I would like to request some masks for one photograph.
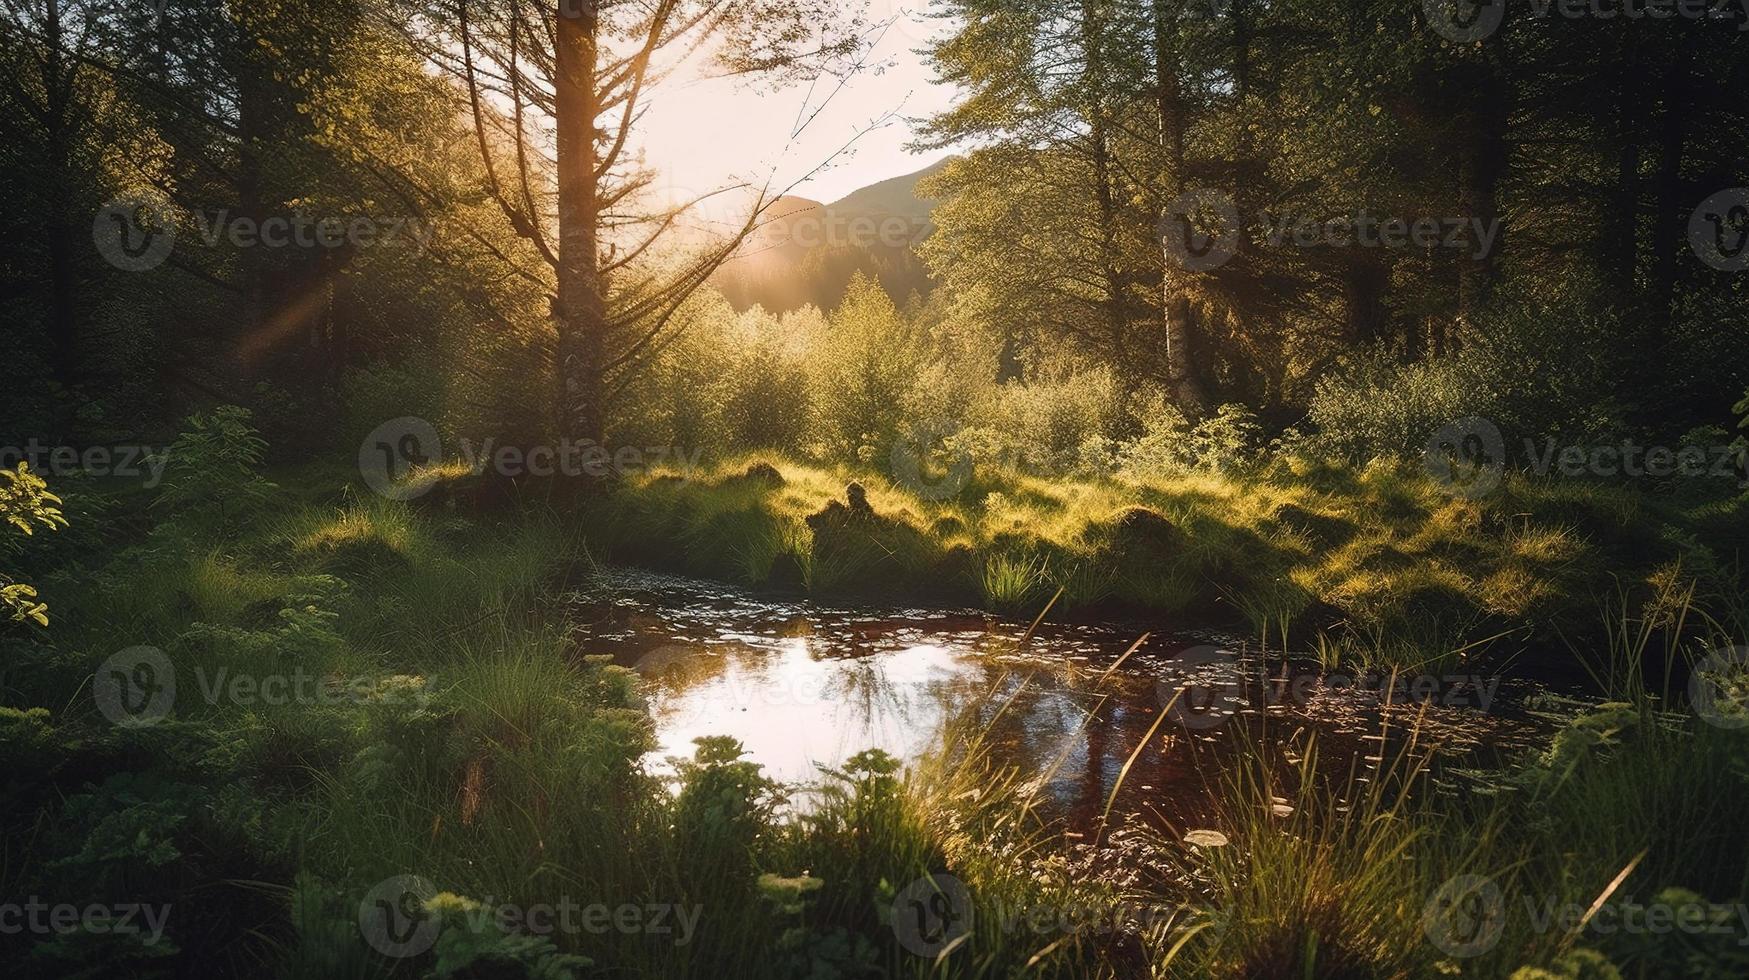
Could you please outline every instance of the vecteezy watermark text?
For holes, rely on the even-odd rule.
[[[21,462],[28,463],[31,469],[41,474],[58,477],[79,475],[128,479],[143,478],[142,487],[152,489],[160,485],[169,458],[167,453],[142,445],[90,446],[81,448],[64,445],[48,445],[33,437],[22,446],[0,447],[0,469],[13,469]]]
[[[23,902],[0,903],[0,935],[31,934],[47,936],[81,933],[143,936],[141,942],[147,946],[155,945],[162,938],[172,907],[168,904],[127,903],[101,904],[49,903],[34,895]]]
[[[1291,245],[1303,248],[1343,248],[1355,246],[1396,250],[1444,248],[1481,260],[1492,252],[1501,228],[1500,218],[1485,220],[1480,217],[1377,217],[1362,207],[1351,215],[1319,220],[1305,217],[1263,212],[1264,240],[1273,246]]]
[[[460,928],[479,936],[495,932],[539,937],[620,934],[673,937],[675,946],[686,946],[693,940],[704,909],[698,904],[581,902],[566,894],[551,902],[527,903],[498,902],[491,897],[478,901],[440,894],[430,881],[417,875],[398,875],[376,884],[359,903],[357,920],[363,937],[378,953],[395,958],[417,957],[431,949],[444,928]]]
[[[592,439],[562,439],[552,444],[522,445],[502,442],[490,437],[481,440],[459,439],[460,463],[473,476],[490,472],[505,478],[584,478],[601,480],[672,468],[687,479],[698,470],[703,454],[702,448],[618,446],[611,449]],[[357,455],[361,475],[374,492],[391,499],[411,500],[430,492],[432,483],[407,479],[421,469],[441,465],[447,457],[434,425],[416,416],[387,421],[365,437]]]
[[[1665,21],[1675,19],[1735,24],[1737,31],[1749,30],[1749,0],[1529,0],[1525,5],[1534,19],[1544,20],[1554,17],[1570,20],[1588,19],[1638,21]],[[1471,43],[1484,40],[1496,34],[1506,20],[1508,0],[1424,0],[1423,7],[1429,27],[1440,36],[1457,43]]]
[[[1519,458],[1528,472],[1540,477],[1662,479],[1710,479],[1749,488],[1749,477],[1745,476],[1745,447],[1741,441],[1686,442],[1678,447],[1642,443],[1630,438],[1608,443],[1564,444],[1552,437],[1526,437]],[[1452,421],[1434,432],[1422,455],[1427,473],[1451,494],[1475,500],[1498,489],[1509,461],[1506,441],[1498,425],[1486,418],[1473,417]]]
[[[1600,904],[1569,902],[1528,894],[1510,902],[1500,884],[1485,875],[1464,874],[1449,879],[1429,898],[1422,915],[1423,930],[1428,940],[1445,954],[1460,958],[1478,957],[1496,948],[1512,915],[1519,914],[1530,930],[1538,934],[1591,932],[1597,935],[1662,935],[1676,933],[1693,936],[1736,937],[1736,945],[1749,948],[1749,904],[1709,902],[1697,896],[1674,896],[1666,893],[1649,902],[1640,902],[1633,895],[1612,896]]]
[[[954,874],[939,872],[916,879],[896,894],[889,911],[891,926],[900,946],[916,956],[932,959],[959,948],[979,920],[1007,935],[1026,933],[1036,936],[1065,935],[1090,936],[1169,929],[1204,917],[1207,910],[1183,905],[1128,901],[1092,902],[1059,901],[1018,904],[1003,901],[975,902],[970,888]]]
[[[1350,214],[1314,217],[1260,210],[1249,227],[1262,229],[1257,243],[1276,248],[1376,248],[1399,251],[1444,249],[1479,261],[1494,252],[1503,226],[1499,217],[1418,215],[1414,216],[1380,216],[1361,206]],[[1199,188],[1183,193],[1166,207],[1157,228],[1158,239],[1168,255],[1187,271],[1208,271],[1219,268],[1237,256],[1245,242],[1247,228],[1231,195],[1214,188]]]
[[[422,252],[436,235],[435,223],[415,215],[314,215],[304,211],[261,217],[234,214],[228,209],[188,214],[198,240],[210,249],[225,243],[235,248],[320,249],[412,248]],[[152,270],[168,259],[179,236],[180,221],[173,209],[149,200],[123,197],[110,201],[94,216],[93,241],[99,253],[114,267],[127,271],[140,272]]]
[[[254,673],[196,666],[193,671],[196,694],[209,705],[225,703],[242,707],[300,705],[329,706],[410,701],[433,688],[431,676],[392,675],[318,676],[296,666],[289,672]],[[115,725],[127,728],[149,727],[168,718],[178,701],[179,671],[167,655],[155,647],[137,646],[115,653],[96,669],[93,679],[93,697],[100,712]]]
[[[755,248],[781,247],[787,245],[805,248],[828,247],[883,247],[899,249],[915,246],[925,238],[933,227],[927,220],[899,216],[847,215],[819,209],[809,209],[779,218],[763,229],[755,239]]]

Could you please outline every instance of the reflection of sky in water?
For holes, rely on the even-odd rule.
[[[1134,763],[1114,811],[1174,823],[1203,817],[1224,763],[1246,741],[1299,739],[1316,730],[1323,759],[1345,766],[1378,754],[1379,698],[1373,693],[1313,688],[1294,698],[1273,698],[1261,663],[1241,658],[1215,635],[1160,633],[1108,676],[1107,671],[1148,627],[1046,626],[1022,647],[1025,626],[966,612],[836,609],[799,601],[770,601],[717,585],[618,570],[576,604],[580,646],[590,653],[609,653],[644,676],[660,747],[647,760],[654,771],[668,771],[667,757],[691,755],[695,737],[732,736],[776,779],[800,783],[870,747],[910,760],[937,747],[945,720],[971,708],[999,760],[1040,776],[1062,760],[1045,793],[1074,824],[1088,824],[1101,812],[1125,764],[1183,682],[1196,681],[1208,696],[1177,707]],[[1436,705],[1423,716],[1423,737],[1456,752],[1523,734],[1522,726],[1504,720],[1497,705],[1493,714]]]
[[[937,645],[921,645],[859,659],[815,657],[806,638],[792,638],[770,647],[739,646],[699,650],[695,656],[713,662],[703,671],[692,664],[668,665],[650,671],[651,703],[661,745],[655,756],[691,755],[693,738],[710,735],[736,737],[775,778],[797,782],[815,776],[815,763],[835,765],[865,748],[881,748],[900,758],[913,758],[932,747],[943,720],[944,704],[937,690],[962,683],[968,671],[964,656]]]

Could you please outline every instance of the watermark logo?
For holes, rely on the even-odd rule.
[[[224,666],[212,672],[197,666],[193,677],[200,699],[210,706],[225,703],[243,707],[301,705],[334,706],[415,702],[435,689],[435,677],[414,675],[318,676],[298,666],[288,673],[234,673]],[[118,652],[98,668],[94,678],[94,696],[100,712],[117,726],[133,728],[150,726],[168,717],[178,700],[178,672],[168,657],[157,648],[141,646]]]
[[[779,216],[760,229],[754,240],[754,250],[791,246],[806,249],[825,247],[883,247],[895,249],[914,247],[927,237],[934,225],[926,218],[919,219],[893,215],[881,216],[840,213],[817,207]]]
[[[1688,231],[1691,246],[1701,261],[1712,268],[1727,272],[1739,272],[1749,268],[1749,188],[1733,188],[1713,194],[1700,204],[1691,215]]]
[[[1738,470],[1741,449],[1737,444],[1718,441],[1711,444],[1693,443],[1676,448],[1658,445],[1645,445],[1628,438],[1616,444],[1574,445],[1560,447],[1553,438],[1545,440],[1540,449],[1532,438],[1524,441],[1524,455],[1531,471],[1540,476],[1555,474],[1570,477],[1689,478],[1734,481],[1745,487]]]
[[[1492,254],[1499,242],[1503,226],[1500,218],[1485,219],[1479,216],[1379,215],[1361,206],[1346,214],[1312,216],[1289,214],[1260,208],[1249,227],[1242,219],[1233,198],[1219,190],[1204,188],[1184,193],[1167,208],[1157,228],[1161,245],[1178,266],[1190,271],[1208,271],[1225,265],[1235,257],[1247,238],[1246,227],[1260,229],[1254,244],[1275,248],[1328,249],[1372,248],[1396,251],[1446,249],[1477,260]]]
[[[372,490],[385,498],[404,501],[416,498],[429,491],[431,485],[406,483],[406,477],[418,468],[433,464],[443,456],[441,442],[434,426],[422,418],[404,417],[385,422],[367,435],[361,444],[358,459],[361,476]]]
[[[139,728],[153,726],[168,716],[176,698],[176,672],[170,660],[161,650],[146,646],[135,646],[114,654],[99,666],[93,680],[95,701],[100,712],[113,723],[124,728]]]
[[[1492,253],[1500,235],[1503,221],[1497,217],[1486,220],[1479,216],[1379,216],[1362,207],[1350,214],[1324,219],[1264,212],[1259,216],[1264,228],[1264,240],[1274,247],[1290,245],[1305,249],[1320,248],[1342,249],[1357,247],[1402,251],[1412,248],[1420,250],[1446,249],[1479,261]]]
[[[1459,673],[1416,675],[1394,672],[1295,671],[1266,676],[1231,652],[1208,646],[1191,648],[1165,665],[1156,684],[1157,697],[1173,721],[1192,731],[1215,730],[1242,710],[1267,709],[1307,709],[1323,698],[1363,698],[1381,705],[1417,705],[1488,712],[1498,698],[1501,676]]]
[[[170,457],[168,451],[141,445],[91,446],[82,449],[66,445],[47,445],[33,437],[21,446],[0,447],[0,469],[13,469],[22,461],[38,473],[63,478],[77,475],[103,478],[142,479],[142,488],[153,489],[159,486]]]
[[[1492,878],[1476,875],[1460,875],[1447,880],[1428,901],[1422,916],[1423,931],[1430,942],[1447,955],[1459,958],[1471,958],[1485,954],[1497,946],[1504,930],[1506,910],[1504,895]]]
[[[1690,703],[1699,717],[1709,724],[1726,729],[1749,728],[1749,647],[1734,647],[1713,652],[1696,664],[1690,679],[1689,691]]]
[[[1167,664],[1156,683],[1157,696],[1174,722],[1189,730],[1200,731],[1219,727],[1244,704],[1245,686],[1242,666],[1234,653],[1211,646],[1198,646],[1185,651]]]
[[[895,443],[891,456],[891,473],[896,483],[922,499],[932,501],[948,500],[959,496],[975,474],[974,460],[967,450],[950,445],[955,430],[929,427],[916,438],[903,437]]]
[[[479,476],[489,472],[506,479],[555,478],[606,480],[665,469],[678,472],[682,479],[691,479],[701,466],[704,449],[669,446],[621,446],[611,449],[589,439],[562,439],[552,444],[521,445],[488,438],[477,441],[464,437],[459,440],[459,455],[452,461],[470,475]],[[443,448],[434,426],[415,416],[388,421],[371,432],[360,445],[358,459],[361,476],[373,491],[392,500],[412,500],[431,491],[433,482],[408,480],[418,469],[443,463]]]
[[[153,947],[162,939],[171,910],[170,904],[155,905],[140,903],[96,904],[49,903],[34,895],[24,902],[0,903],[0,935],[69,936],[79,934],[140,936],[141,945]]]
[[[440,894],[431,882],[417,875],[399,875],[379,883],[360,902],[358,916],[359,929],[371,947],[386,956],[398,959],[416,957],[433,948],[441,933],[458,930],[474,936],[531,936],[536,937],[619,934],[672,937],[675,946],[689,945],[704,914],[702,905],[581,902],[566,894],[554,901],[525,904],[497,901],[490,896],[480,902],[452,894]]]
[[[1470,43],[1483,40],[1493,35],[1502,24],[1505,14],[1505,0],[1424,0],[1423,7],[1429,27],[1442,37],[1455,43]]]
[[[1472,499],[1483,497],[1497,489],[1502,480],[1506,463],[1504,439],[1497,425],[1485,418],[1470,417],[1453,421],[1437,430],[1428,441],[1424,454],[1424,466],[1430,477],[1454,496]]]
[[[358,923],[362,934],[370,946],[383,955],[393,958],[406,958],[422,955],[434,945],[441,925],[424,907],[438,892],[431,882],[421,876],[404,874],[384,880],[370,890],[360,902],[358,910]]]
[[[1584,933],[1600,936],[1681,934],[1735,937],[1737,947],[1749,946],[1749,904],[1712,902],[1680,889],[1666,889],[1647,903],[1611,891],[1594,901],[1576,902],[1558,896],[1521,894],[1509,901],[1493,878],[1466,873],[1447,880],[1428,901],[1422,917],[1423,932],[1430,943],[1449,956],[1465,959],[1484,955],[1498,948],[1509,916],[1536,936],[1560,935],[1568,941]]]
[[[1180,194],[1166,209],[1157,227],[1157,234],[1167,255],[1186,271],[1203,272],[1219,268],[1235,257],[1240,247],[1243,231],[1237,206],[1229,195],[1215,189],[1199,188]]]
[[[974,909],[969,889],[961,880],[951,874],[937,873],[915,880],[895,896],[891,909],[891,922],[897,940],[902,947],[916,955],[932,959],[958,947],[971,932],[974,924]]]
[[[302,211],[258,219],[246,216],[232,216],[228,210],[209,213],[195,212],[194,217],[201,242],[210,249],[226,242],[234,248],[356,249],[410,247],[422,253],[437,233],[435,225],[419,218],[406,216],[337,215],[317,216]]]
[[[412,216],[333,215],[319,216],[303,212],[257,218],[222,210],[190,214],[199,241],[210,249],[226,243],[235,248],[302,249],[348,249],[410,247],[423,252],[434,238],[437,229],[431,222]],[[108,202],[93,218],[93,240],[98,252],[113,266],[127,272],[147,272],[166,262],[177,244],[178,232],[174,213],[162,205],[139,197],[119,197]]]
[[[1677,446],[1645,444],[1629,438],[1614,443],[1564,444],[1554,438],[1527,437],[1514,449],[1524,471],[1540,477],[1615,479],[1703,480],[1749,488],[1742,469],[1745,459],[1741,441],[1725,441],[1729,434],[1698,429]],[[1490,419],[1470,417],[1456,420],[1436,430],[1425,448],[1424,463],[1428,476],[1453,495],[1477,500],[1499,489],[1509,459],[1501,431]]]
[[[93,241],[98,252],[111,266],[127,272],[143,272],[158,268],[170,255],[175,245],[176,227],[172,213],[158,203],[141,198],[119,197],[108,202],[96,215],[93,225]]]
[[[1529,15],[1538,20],[1548,20],[1551,16],[1569,20],[1669,21],[1673,19],[1735,23],[1738,31],[1749,30],[1749,7],[1740,0],[1528,0]],[[1506,15],[1506,0],[1424,0],[1423,8],[1429,25],[1437,34],[1454,43],[1471,43],[1484,40],[1498,32]]]

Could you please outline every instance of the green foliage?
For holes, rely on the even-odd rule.
[[[109,777],[102,784],[70,798],[61,816],[62,831],[80,842],[74,850],[52,862],[52,868],[82,868],[105,878],[118,878],[133,873],[161,868],[183,857],[178,835],[199,792],[199,787],[165,780],[156,776],[124,774]]]
[[[191,623],[183,638],[204,647],[221,660],[239,664],[262,665],[274,662],[275,657],[298,658],[307,663],[324,663],[343,648],[344,640],[335,627],[340,615],[328,607],[340,600],[346,583],[332,576],[313,575],[300,577],[291,583],[273,622],[256,628],[200,622]]]
[[[674,810],[673,834],[680,852],[688,855],[694,872],[730,893],[744,888],[750,891],[756,885],[757,870],[767,855],[773,817],[783,800],[780,786],[762,775],[757,764],[743,760],[746,751],[734,739],[718,736],[698,739],[694,758],[676,763],[682,786]]]
[[[830,458],[885,463],[899,439],[907,407],[924,394],[918,391],[919,376],[928,356],[920,336],[879,286],[860,276],[854,279],[843,303],[828,320],[823,337],[809,358],[818,437]]]
[[[67,523],[60,509],[61,499],[48,491],[47,483],[29,470],[28,463],[21,461],[14,470],[0,470],[0,515],[5,522],[26,535],[32,535],[37,525],[52,531],[66,527]]]
[[[63,740],[66,736],[52,724],[50,711],[40,707],[25,709],[0,706],[0,766],[8,775],[8,782],[32,775],[52,773],[70,748]]]
[[[808,925],[809,908],[826,882],[805,873],[797,878],[767,873],[760,876],[758,886],[762,899],[774,907],[779,920],[790,923],[777,938],[773,951],[773,976],[806,978],[842,978],[878,975],[881,951],[867,936],[854,933],[842,926],[821,927]]]
[[[251,412],[238,406],[222,406],[209,413],[190,416],[185,423],[188,427],[153,463],[163,467],[164,482],[155,501],[183,523],[224,530],[249,509],[265,500],[274,487],[260,474],[267,445],[251,424]]]
[[[1245,469],[1258,465],[1263,447],[1263,432],[1255,413],[1242,404],[1225,404],[1214,415],[1198,423],[1189,434],[1189,454],[1201,466],[1219,471]]]
[[[1631,932],[1609,945],[1610,959],[1621,968],[1620,972],[1605,972],[1601,965],[1590,967],[1597,972],[1587,973],[1580,969],[1563,975],[1585,980],[1593,976],[1610,980],[1614,977],[1660,972],[1703,980],[1722,980],[1743,976],[1749,969],[1749,950],[1742,941],[1741,905],[1721,903],[1682,887],[1669,887],[1656,892],[1647,904],[1695,915],[1698,920],[1689,929]]]
[[[1567,304],[1527,300],[1489,318],[1475,342],[1450,357],[1406,363],[1386,352],[1362,353],[1350,357],[1340,370],[1319,381],[1308,411],[1319,449],[1341,458],[1363,461],[1380,456],[1419,457],[1434,434],[1448,424],[1467,418],[1485,418],[1501,428],[1511,463],[1524,463],[1522,445],[1527,437],[1540,447],[1548,439],[1561,446],[1618,442],[1626,432],[1626,409],[1615,399],[1613,380],[1623,368],[1609,341],[1614,328],[1606,319],[1575,328]]]
[[[1601,953],[1593,949],[1580,948],[1560,955],[1548,968],[1524,967],[1511,974],[1511,980],[1621,980],[1623,974]]]
[[[60,508],[61,499],[49,491],[46,482],[30,471],[27,462],[20,461],[14,470],[0,469],[0,520],[28,537],[39,526],[54,532],[66,527],[68,523]],[[41,626],[48,626],[47,604],[37,601],[38,592],[33,586],[16,581],[4,573],[0,573],[0,612],[9,613],[11,623],[31,622]],[[0,536],[0,558],[18,553],[18,544],[10,535]]]
[[[1739,470],[1745,480],[1749,480],[1749,432],[1736,439],[1734,445],[1737,454]],[[1737,429],[1742,430],[1749,430],[1749,390],[1745,390],[1743,399],[1734,406],[1733,411],[1741,417]]]
[[[996,554],[984,563],[980,580],[986,608],[1013,612],[1021,611],[1035,600],[1046,575],[1045,558],[1038,556],[1017,557],[1006,554]]]
[[[434,896],[425,903],[425,913],[438,919],[439,927],[431,976],[438,978],[472,977],[482,975],[525,977],[529,980],[571,980],[592,965],[587,957],[561,953],[551,939],[539,936],[521,935],[499,927],[495,910],[470,899],[445,892]]]

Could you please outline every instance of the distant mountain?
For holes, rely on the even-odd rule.
[[[740,253],[719,272],[714,281],[737,310],[760,305],[773,312],[786,312],[810,303],[825,309],[837,307],[857,271],[880,281],[897,303],[904,304],[912,294],[927,295],[934,285],[914,248],[934,230],[931,218],[935,201],[918,195],[917,183],[945,167],[945,159],[920,171],[861,188],[828,205],[795,195],[778,199],[767,212],[760,228]]]
[[[828,206],[830,210],[861,214],[895,215],[928,221],[936,202],[922,197],[917,193],[917,185],[923,179],[941,172],[950,161],[950,157],[917,172],[883,181],[857,190]]]

